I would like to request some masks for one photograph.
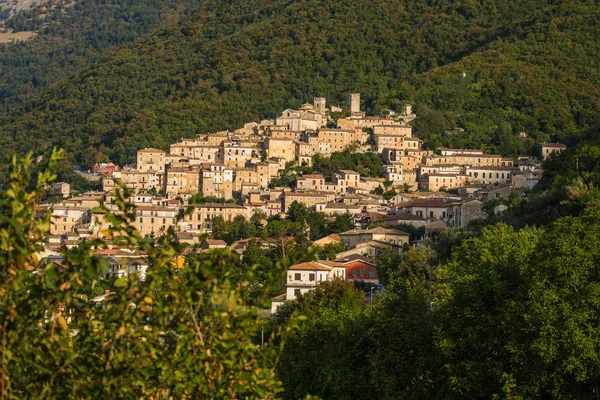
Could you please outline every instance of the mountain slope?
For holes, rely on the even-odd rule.
[[[137,149],[146,146],[164,147],[181,137],[238,126],[245,121],[268,117],[289,106],[297,106],[318,94],[338,103],[348,91],[361,91],[365,108],[375,112],[405,100],[415,100],[431,108],[441,110],[445,119],[440,126],[454,122],[463,108],[473,107],[474,114],[481,103],[489,102],[485,111],[493,114],[509,105],[516,110],[525,109],[516,99],[500,94],[494,97],[479,89],[477,81],[461,90],[451,78],[456,71],[471,66],[469,72],[481,69],[480,76],[489,75],[488,82],[500,82],[508,76],[502,69],[490,72],[485,60],[494,58],[493,49],[512,49],[508,56],[510,60],[524,56],[531,51],[544,53],[553,46],[554,31],[520,51],[528,39],[523,33],[544,22],[574,12],[598,14],[594,1],[558,4],[535,1],[506,1],[464,2],[379,0],[366,2],[324,0],[269,1],[254,0],[238,4],[213,0],[205,3],[188,18],[147,36],[110,54],[99,65],[80,74],[71,82],[63,82],[0,121],[0,135],[6,142],[3,152],[46,151],[53,145],[65,147],[74,159],[90,164],[107,156],[120,163],[131,161]],[[533,89],[541,87],[539,69],[545,69],[543,57],[522,61]],[[427,117],[418,129],[426,139],[435,140],[437,125],[426,126]],[[594,72],[588,76],[575,76],[575,82],[585,93],[596,76]],[[577,25],[564,30],[565,37],[572,38],[581,30],[594,29],[580,24],[588,20],[576,20]],[[594,65],[587,48],[569,63]],[[574,118],[566,116],[578,132],[582,128]],[[557,47],[557,57],[565,57],[568,53]],[[599,37],[590,37],[595,52]],[[549,82],[547,91],[553,94],[553,83]],[[496,97],[508,104],[500,104]]]
[[[528,24],[515,26],[510,37],[495,41],[453,63],[427,72],[416,79],[414,98],[419,104],[427,106],[417,124],[417,133],[429,142],[431,147],[469,145],[514,155],[531,151],[535,142],[557,140],[572,146],[600,129],[600,8],[592,2],[561,2],[531,20]],[[452,135],[444,134],[446,129],[453,126],[465,127],[465,132]],[[443,114],[444,124],[431,124],[438,111]],[[520,138],[521,131],[528,135],[528,139]]]
[[[29,41],[12,44],[0,45],[0,112],[5,112],[15,108],[17,104],[30,99],[48,86],[68,77],[98,61],[106,51],[135,40],[167,22],[172,22],[200,4],[202,0],[109,0],[105,1],[87,0],[56,0],[38,2],[38,6],[26,12],[17,13],[12,19],[3,23],[0,27],[17,33],[36,33],[35,38]]]

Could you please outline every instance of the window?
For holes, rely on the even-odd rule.
[[[299,273],[295,273],[294,277],[295,277],[294,279],[298,281],[302,280],[301,279],[301,274]]]
[[[295,296],[299,296],[301,294],[301,290],[299,289],[294,289],[294,294]]]
[[[313,282],[314,280],[315,282],[315,274],[311,273],[310,275],[309,273],[309,281]]]
[[[365,275],[364,274],[365,271],[361,269],[360,271],[360,275],[361,277]]]
[[[357,270],[355,269],[351,272],[353,272],[353,276],[356,276],[357,274]]]
[[[430,218],[433,218],[434,216],[434,212],[432,211],[430,211]]]
[[[375,270],[370,270],[369,273],[369,277],[375,277]]]

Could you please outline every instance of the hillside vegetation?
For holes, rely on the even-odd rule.
[[[508,34],[449,64],[418,76],[413,82],[417,90],[411,97],[419,104],[428,106],[419,109],[421,118],[417,124],[417,133],[427,140],[431,148],[442,145],[483,148],[511,155],[528,153],[535,142],[556,140],[572,146],[600,128],[600,9],[597,2],[559,2],[537,15],[524,17],[520,22],[506,28]],[[453,126],[465,127],[465,132],[449,136],[444,132],[447,128]],[[524,140],[518,135],[522,132],[529,136]]]
[[[576,136],[590,127],[598,116],[598,23],[599,12],[595,2],[486,1],[482,3],[429,1],[274,1],[254,0],[242,4],[208,0],[188,17],[109,54],[97,65],[52,88],[1,120],[0,134],[5,141],[4,152],[46,151],[55,144],[64,147],[72,158],[90,165],[106,156],[119,163],[132,161],[136,150],[146,146],[163,147],[183,136],[235,127],[246,121],[273,116],[287,106],[295,107],[319,94],[334,102],[341,102],[347,92],[360,91],[364,100],[363,107],[375,113],[405,101],[416,101],[423,116],[415,128],[430,147],[439,144],[485,147],[508,155],[531,150],[534,141]],[[466,128],[465,133],[449,136],[444,131],[458,123]],[[517,137],[524,130],[530,137],[524,140]]]
[[[4,36],[26,38],[35,33],[35,38],[29,41],[6,45],[0,45],[0,113],[5,113],[12,110],[18,105],[31,99],[49,86],[69,77],[98,61],[105,52],[137,39],[165,23],[174,21],[199,4],[201,0],[107,0],[103,1],[89,0],[52,0],[37,2],[37,6],[28,11],[15,14],[10,20],[4,22],[0,27],[11,33]]]

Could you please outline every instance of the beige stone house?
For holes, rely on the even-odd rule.
[[[234,170],[222,164],[203,164],[200,170],[200,192],[202,192],[205,197],[218,197],[226,199],[231,199],[233,195],[234,176]]]
[[[323,128],[318,130],[318,140],[321,142],[329,143],[330,152],[340,152],[346,149],[351,145],[355,143],[362,143],[362,132],[352,129],[335,129]]]
[[[340,239],[346,248],[351,248],[356,246],[361,243],[372,241],[378,241],[402,246],[409,243],[409,234],[395,229],[390,229],[379,227],[379,228],[360,230],[353,230],[345,232],[339,234]]]
[[[408,125],[392,124],[382,124],[373,126],[373,133],[375,136],[384,135],[389,135],[407,137],[412,137],[412,126]]]
[[[164,174],[166,161],[165,159],[166,153],[162,150],[150,148],[146,148],[137,152],[137,170],[145,172],[148,171],[156,171]]]
[[[290,205],[295,201],[299,203],[305,204],[309,208],[314,207],[318,204],[325,204],[330,201],[333,201],[335,197],[335,193],[330,193],[315,191],[289,191],[285,190],[282,195],[282,212],[286,212]]]
[[[199,168],[190,168],[172,167],[167,170],[165,190],[168,195],[192,194],[198,193],[200,188],[200,173]]]
[[[469,181],[475,183],[489,184],[506,183],[510,183],[513,171],[513,167],[494,166],[496,167],[466,167],[465,172],[469,177]]]
[[[295,160],[296,156],[296,147],[293,139],[289,138],[278,138],[270,137],[266,138],[264,143],[265,149],[269,158],[274,157],[279,158],[283,158],[287,162]]]
[[[50,235],[63,235],[72,232],[74,226],[90,224],[92,215],[91,210],[92,207],[84,206],[73,206],[57,205],[52,207],[52,212],[50,220],[51,221],[50,230]]]
[[[448,217],[449,213],[448,208],[450,204],[447,202],[439,200],[419,200],[414,200],[409,203],[397,207],[400,212],[405,212],[432,220],[444,219]]]
[[[542,159],[544,160],[548,159],[551,155],[555,153],[559,153],[567,148],[567,146],[563,144],[559,143],[542,143],[541,145]]]
[[[179,208],[174,208],[150,205],[146,206],[137,206],[135,210],[136,218],[135,222],[133,224],[138,230],[142,236],[150,235],[151,233],[158,234],[165,232],[170,227],[175,227],[176,219],[179,213]]]
[[[248,218],[251,216],[248,208],[236,204],[228,203],[222,204],[211,204],[195,205],[191,214],[185,216],[185,221],[187,224],[186,230],[188,231],[197,232],[203,229],[211,229],[213,220],[217,217],[222,217],[227,222],[233,221],[236,216],[241,216]]]

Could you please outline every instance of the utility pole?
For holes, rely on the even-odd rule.
[[[375,288],[375,286],[372,286],[370,290],[370,307],[372,310],[373,300],[373,292]]]

